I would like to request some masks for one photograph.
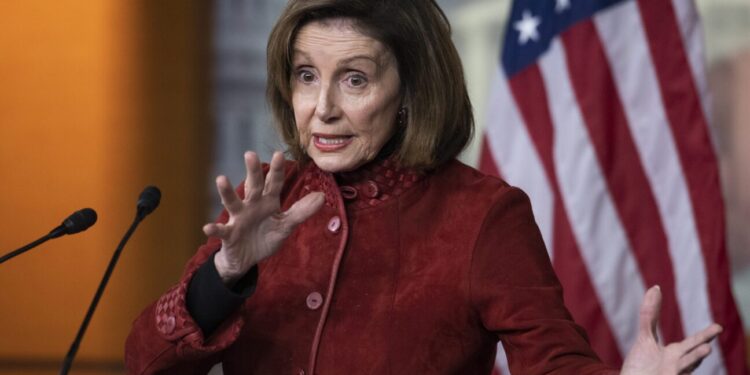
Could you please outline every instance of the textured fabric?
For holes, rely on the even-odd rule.
[[[214,263],[214,255],[200,266],[190,281],[186,294],[186,304],[188,312],[200,328],[202,333],[209,336],[227,317],[244,303],[245,299],[250,296],[257,286],[257,267],[254,267],[233,286],[229,288],[222,282]]]
[[[730,272],[725,243],[725,218],[718,164],[713,147],[706,108],[707,94],[703,62],[703,45],[700,24],[693,0],[570,0],[542,1],[513,0],[501,58],[493,83],[480,169],[497,174],[530,194],[534,211],[572,315],[589,333],[593,347],[605,363],[619,365],[636,340],[640,302],[647,288],[659,284],[663,295],[658,335],[667,343],[679,341],[716,321],[725,331],[711,343],[712,352],[695,372],[699,375],[748,375],[743,327],[730,288]]]
[[[189,263],[182,280],[167,299],[176,301],[166,311],[160,308],[161,300],[145,310],[135,322],[126,345],[126,364],[129,374],[201,374],[221,360],[225,374],[491,374],[498,338],[504,343],[514,374],[598,374],[610,371],[593,354],[580,327],[573,323],[562,301],[562,292],[550,263],[525,193],[454,161],[430,174],[411,173],[382,161],[363,168],[356,174],[335,177],[310,165],[300,170],[293,162],[288,165],[281,207],[286,208],[310,191],[323,191],[327,199],[321,210],[296,229],[276,254],[260,264],[256,292],[207,339],[188,315],[179,294],[197,268],[218,250],[218,240],[210,239]],[[156,323],[174,316],[181,317],[169,334]]]

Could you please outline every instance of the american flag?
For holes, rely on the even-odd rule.
[[[714,342],[713,352],[695,372],[701,374],[747,374],[742,325],[730,290],[728,261],[725,246],[725,222],[718,167],[708,123],[707,84],[704,72],[702,32],[693,0],[515,0],[512,6],[500,62],[493,84],[479,168],[498,175],[529,193],[538,223],[557,273],[563,285],[566,304],[577,322],[586,328],[593,346],[604,362],[619,366],[636,338],[639,306],[647,287],[660,284],[664,298],[658,333],[665,342],[680,340],[716,321],[724,327],[724,333]],[[508,374],[502,350],[497,359],[499,371]]]

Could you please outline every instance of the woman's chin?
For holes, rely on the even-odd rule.
[[[313,161],[317,167],[326,172],[333,173],[346,172],[353,171],[364,163],[357,163],[354,161],[347,158],[344,158],[339,155],[317,155],[312,157]]]

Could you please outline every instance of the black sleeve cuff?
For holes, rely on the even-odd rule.
[[[256,265],[252,268],[230,289],[222,282],[214,263],[214,253],[196,272],[189,283],[186,295],[186,302],[187,308],[192,317],[201,329],[205,337],[209,337],[219,325],[253,293],[257,284],[258,270]]]

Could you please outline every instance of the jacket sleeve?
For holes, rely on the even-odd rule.
[[[213,318],[200,315],[216,316],[211,306],[201,311],[198,317],[201,322],[196,322],[188,308],[188,296],[202,295],[199,299],[204,302],[208,298],[205,287],[202,291],[187,293],[193,277],[207,261],[213,261],[213,256],[222,246],[219,238],[209,238],[188,263],[178,284],[171,288],[155,302],[145,309],[134,322],[125,344],[125,364],[128,375],[205,375],[213,365],[221,361],[223,350],[236,341],[244,324],[243,307],[238,308],[217,326]],[[230,217],[225,209],[220,215],[216,222],[226,223]],[[244,198],[244,181],[237,186],[236,191],[240,199]],[[257,276],[257,266],[250,270],[253,285]],[[289,162],[286,166],[287,176],[295,165]],[[262,164],[264,176],[269,170],[269,164]],[[203,334],[202,326],[211,330],[208,337]],[[196,303],[192,302],[194,313]],[[252,284],[249,289],[255,289]],[[226,299],[220,303],[227,303]]]
[[[209,260],[221,245],[219,239],[210,239],[189,262],[179,283],[170,289],[155,302],[144,310],[134,323],[125,345],[125,363],[128,374],[186,374],[206,374],[213,365],[221,360],[221,352],[237,339],[244,323],[241,312],[241,308],[232,313],[209,337],[205,337],[202,331],[187,309],[186,298],[188,286],[192,277],[202,264]]]
[[[534,220],[529,199],[520,189],[505,186],[497,193],[483,223],[473,251],[470,275],[470,293],[472,302],[485,328],[497,335],[502,342],[513,374],[615,374],[619,372],[602,364],[590,346],[585,331],[573,321],[563,302],[562,289],[552,267],[538,228]]]

